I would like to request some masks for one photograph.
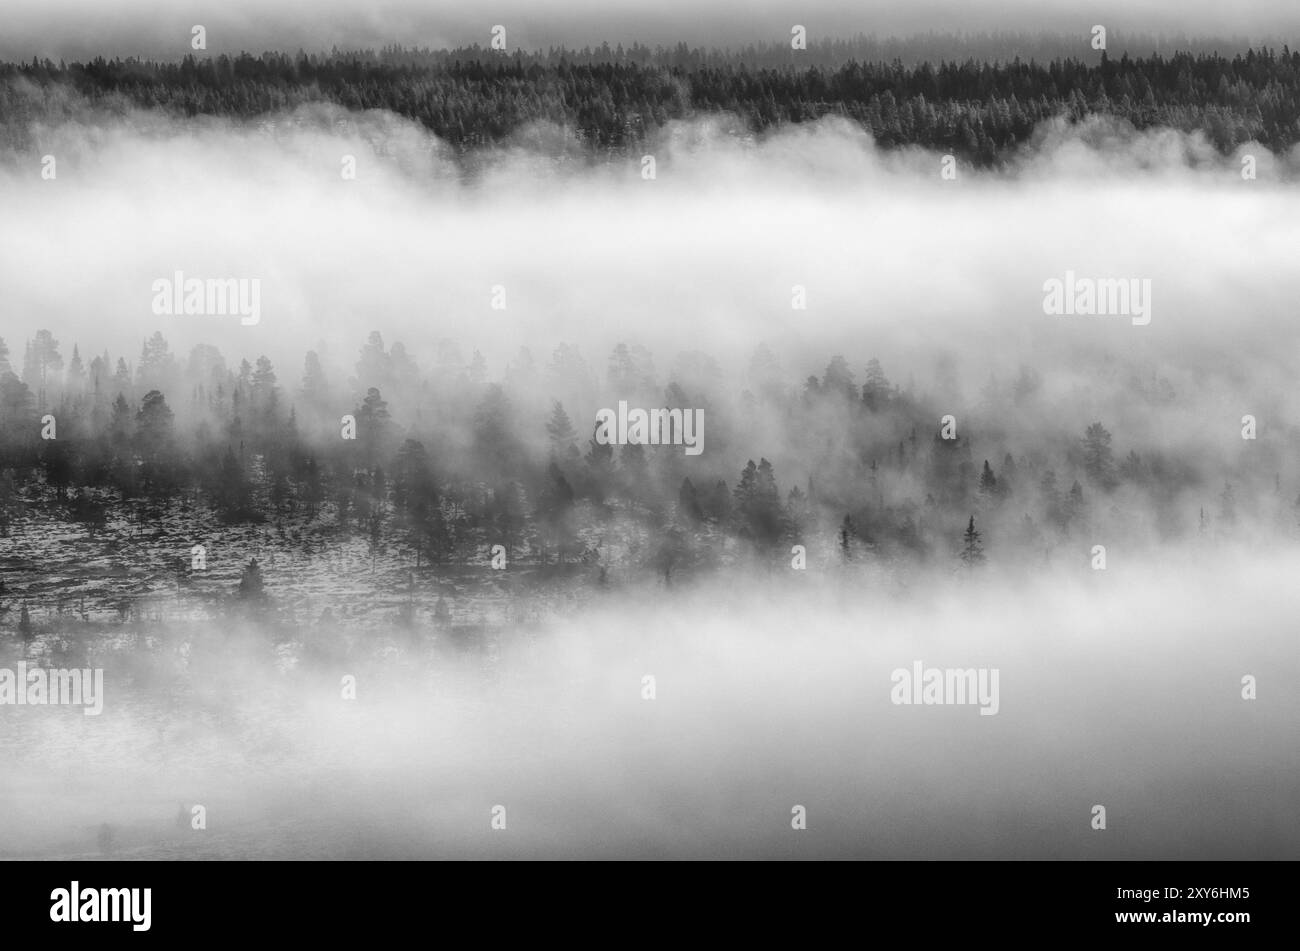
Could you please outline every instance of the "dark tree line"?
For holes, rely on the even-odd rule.
[[[772,49],[725,55],[679,48],[505,54],[477,48],[437,53],[389,49],[374,53],[224,55],[167,62],[97,58],[87,63],[0,63],[0,143],[14,150],[30,149],[30,125],[71,117],[85,105],[117,111],[126,105],[182,116],[210,115],[248,119],[310,103],[331,103],[350,110],[383,109],[417,121],[464,154],[507,141],[523,128],[542,120],[562,128],[593,157],[641,146],[669,121],[720,113],[735,114],[754,132],[835,115],[860,124],[886,147],[916,145],[952,153],[986,167],[1008,160],[1045,118],[1105,115],[1128,121],[1139,129],[1159,127],[1202,132],[1224,154],[1250,140],[1283,152],[1300,140],[1300,51],[1260,49],[1229,57],[1211,52],[1110,56],[1093,52],[1042,60],[904,62],[853,58],[840,62],[833,42],[808,61]]]
[[[1053,419],[1057,410],[1043,401],[1038,375],[1027,366],[1009,384],[990,380],[977,406],[960,400],[955,432],[942,422],[953,401],[894,383],[875,358],[859,373],[842,355],[796,387],[768,348],[759,346],[738,391],[701,352],[680,353],[664,377],[644,347],[617,345],[600,373],[572,346],[561,344],[544,364],[522,349],[494,383],[480,354],[465,358],[453,342],[442,340],[432,363],[422,367],[404,347],[372,332],[347,373],[307,353],[300,376],[284,379],[265,355],[231,365],[216,348],[201,344],[177,358],[160,332],[147,339],[133,364],[104,352],[86,361],[76,345],[65,364],[61,341],[41,330],[26,346],[21,377],[0,340],[0,538],[36,519],[80,526],[90,538],[164,516],[266,526],[269,532],[307,531],[324,550],[354,537],[427,573],[475,563],[499,544],[512,562],[547,569],[587,566],[605,573],[611,544],[637,550],[622,565],[666,581],[748,559],[780,567],[798,544],[847,566],[1039,563],[1052,549],[1084,550],[1096,540],[1134,537],[1141,517],[1156,540],[1230,535],[1244,519],[1294,532],[1295,512],[1282,494],[1281,471],[1289,467],[1273,444],[1261,444],[1250,469],[1226,473],[1191,454],[1149,448],[1096,422],[1047,437],[1037,423],[1016,434],[997,430],[999,418]],[[594,411],[622,399],[645,405],[702,409],[707,415],[705,452],[692,458],[678,446],[606,445],[594,438]],[[1173,387],[1134,376],[1117,400],[1141,400],[1157,415]],[[262,570],[251,565],[239,590],[246,601],[263,597]]]

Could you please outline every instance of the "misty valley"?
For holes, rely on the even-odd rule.
[[[936,34],[898,46],[861,38],[725,50],[645,46],[230,53],[187,47],[169,58],[21,56],[0,73],[0,859],[850,858],[855,859],[1293,859],[1300,855],[1296,618],[1300,611],[1300,333],[1295,322],[1300,51],[1197,46],[1107,55],[1090,38],[948,37],[989,57],[939,58]]]
[[[446,340],[430,373],[401,345],[372,332],[346,375],[308,352],[300,381],[284,382],[267,357],[234,365],[204,343],[182,358],[155,332],[134,368],[108,354],[62,361],[62,342],[44,330],[27,347],[25,375],[4,374],[0,665],[103,670],[101,730],[8,705],[2,752],[31,769],[12,791],[7,847],[15,856],[238,857],[300,850],[299,825],[313,829],[313,856],[644,853],[637,823],[598,831],[581,817],[623,801],[660,826],[653,854],[797,855],[783,835],[791,803],[805,807],[817,854],[904,855],[938,849],[986,856],[980,829],[1014,837],[1032,854],[1096,855],[1099,845],[1049,832],[1050,796],[1023,816],[1024,801],[881,838],[883,824],[900,822],[901,796],[934,756],[988,756],[989,783],[1052,787],[1026,758],[1064,753],[1051,724],[1095,706],[1079,694],[1077,671],[1089,669],[1109,703],[1135,690],[1148,698],[1084,742],[1117,745],[1111,783],[1140,782],[1145,834],[1127,830],[1107,852],[1151,849],[1169,800],[1226,780],[1169,773],[1168,756],[1208,742],[1186,717],[1234,702],[1238,677],[1203,682],[1214,636],[1231,628],[1242,674],[1297,668],[1274,632],[1295,599],[1282,584],[1298,532],[1293,463],[1265,434],[1224,455],[1200,427],[1201,451],[1177,452],[1114,435],[1101,423],[1058,429],[1059,403],[1027,364],[959,415],[931,387],[893,382],[875,358],[860,377],[842,355],[799,384],[769,347],[759,345],[738,382],[699,353],[673,359],[662,381],[650,350],[618,344],[599,374],[573,345],[559,344],[543,366],[521,351],[498,381]],[[95,821],[24,836],[24,818],[51,805],[39,751],[48,745],[138,766],[107,774]],[[709,408],[708,452],[630,440],[618,412],[599,408],[606,392],[640,395],[637,404]],[[1286,853],[1296,842],[1267,832],[1272,805],[1250,835],[1201,833],[1206,848]],[[1116,399],[1141,398],[1142,433],[1157,433],[1172,404],[1135,374]],[[890,711],[953,705],[978,705],[979,716],[902,722]],[[741,789],[794,771],[812,779],[786,783],[791,802],[754,800]],[[398,774],[404,791],[360,823],[357,805]],[[1048,436],[1022,442],[997,419],[1038,415]],[[212,823],[196,841],[170,819],[197,802]],[[1252,583],[1260,543],[1288,551]],[[1264,809],[1253,785],[1237,789],[1234,809]],[[1286,704],[1256,722],[1262,730],[1287,730]],[[1242,743],[1238,712],[1211,733]],[[1264,769],[1274,787],[1295,785],[1282,762]],[[78,816],[83,792],[71,787],[55,802]],[[571,770],[588,778],[561,795],[552,784]],[[707,794],[719,781],[741,805],[721,806]],[[660,795],[686,813],[651,819]],[[1275,472],[1242,465],[1250,452],[1275,460]],[[512,817],[501,831],[486,818],[499,805]],[[128,785],[148,794],[113,800]]]

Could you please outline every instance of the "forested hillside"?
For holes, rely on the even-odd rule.
[[[265,356],[233,363],[208,344],[179,357],[156,332],[133,361],[106,353],[88,356],[42,330],[26,346],[21,379],[0,343],[0,534],[7,552],[0,608],[12,625],[29,612],[128,613],[141,597],[190,591],[192,609],[211,610],[233,596],[287,596],[302,609],[318,613],[330,597],[372,611],[453,594],[480,608],[499,597],[500,579],[542,571],[550,599],[616,584],[677,584],[733,567],[789,573],[794,545],[803,546],[810,567],[845,571],[893,587],[926,570],[974,572],[991,565],[1024,572],[1050,563],[1083,566],[1098,539],[1131,547],[1295,533],[1295,486],[1280,444],[1244,442],[1240,461],[1150,445],[1101,419],[1062,429],[1071,400],[1049,394],[1032,366],[962,399],[949,388],[950,368],[925,387],[894,383],[880,362],[832,356],[822,373],[798,382],[769,348],[757,346],[742,381],[729,381],[709,355],[686,351],[660,370],[647,349],[621,345],[593,367],[576,347],[562,344],[545,360],[522,351],[499,373],[444,339],[431,366],[421,367],[404,346],[371,332],[354,365],[341,373],[308,352],[301,370],[281,374]],[[691,457],[676,445],[603,445],[592,436],[595,410],[615,402],[611,393],[636,405],[703,410],[703,454]],[[1115,381],[1112,406],[1137,406],[1154,427],[1180,403],[1173,381],[1137,373]],[[205,545],[210,563],[195,571],[190,549]],[[943,414],[956,405],[961,423],[945,432]],[[510,573],[491,570],[498,550]]]
[[[757,49],[749,59],[697,50],[633,48],[510,54],[476,48],[438,52],[391,49],[361,53],[192,56],[169,63],[99,58],[87,63],[32,62],[0,65],[0,149],[29,150],[33,123],[56,123],[91,108],[161,110],[172,115],[253,118],[315,102],[333,103],[351,110],[385,110],[413,119],[462,152],[505,143],[528,125],[544,121],[562,128],[593,156],[637,148],[670,121],[722,113],[736,115],[753,132],[838,115],[861,125],[887,148],[914,145],[952,153],[984,166],[1005,162],[1032,136],[1035,125],[1050,117],[1114,116],[1142,129],[1158,126],[1203,133],[1222,153],[1253,140],[1275,151],[1289,149],[1300,137],[1300,52],[1261,49],[1234,56],[1184,52],[1112,59],[1101,53],[1036,61],[925,61],[918,64],[844,57],[880,47],[826,44],[801,54]]]

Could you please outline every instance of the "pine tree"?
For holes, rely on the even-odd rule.
[[[707,495],[707,499],[703,505],[707,516],[719,524],[725,525],[730,521],[733,506],[732,497],[725,480],[718,480]]]
[[[692,523],[703,522],[704,516],[696,490],[689,478],[684,478],[678,492],[678,514]]]
[[[561,565],[576,546],[577,536],[572,523],[572,515],[575,498],[572,488],[557,464],[553,460],[548,467],[547,480],[538,498],[537,517],[544,531],[544,538],[551,549],[555,552]]]
[[[821,384],[821,391],[828,394],[842,394],[845,399],[849,401],[856,400],[858,393],[857,388],[853,378],[853,374],[843,356],[837,355],[832,358],[825,371]]]
[[[751,458],[747,463],[737,484],[732,491],[733,501],[733,514],[739,533],[746,537],[752,537],[751,517],[755,507],[755,501],[757,477],[757,466]]]
[[[964,545],[960,555],[961,561],[966,569],[973,569],[983,564],[986,558],[983,548],[981,533],[975,529],[974,515],[971,515],[968,525],[963,537]]]
[[[781,501],[779,489],[771,463],[765,458],[761,458],[756,473],[754,487],[753,508],[749,514],[752,536],[763,548],[770,548],[777,543],[785,530],[784,508]]]
[[[140,362],[137,368],[137,382],[141,389],[169,391],[174,377],[175,361],[168,344],[160,331],[156,331],[143,343]]]
[[[1083,514],[1085,505],[1085,501],[1082,487],[1076,478],[1072,485],[1065,503],[1064,521],[1067,525]]]
[[[1004,455],[1002,475],[998,478],[997,493],[1001,498],[1006,498],[1012,495],[1016,483],[1017,467],[1014,457],[1008,452]]]
[[[33,378],[25,380],[31,385],[37,386],[42,390],[47,386],[53,373],[63,368],[63,360],[58,351],[59,343],[49,330],[38,330],[32,342],[30,354]]]
[[[326,380],[318,354],[314,351],[307,351],[304,362],[304,372],[301,390],[302,396],[309,406],[314,406],[325,398],[328,392]]]
[[[1111,445],[1112,436],[1098,421],[1087,427],[1083,442],[1084,469],[1089,479],[1095,484],[1107,489],[1113,488],[1116,483]]]
[[[1064,526],[1065,517],[1058,487],[1056,474],[1054,470],[1048,469],[1041,478],[1039,488],[1044,510],[1043,512],[1044,520],[1060,527]]]
[[[73,354],[68,364],[65,376],[65,385],[73,395],[78,395],[83,391],[86,377],[83,363],[79,354],[79,348],[74,344]]]
[[[802,539],[810,524],[812,515],[811,509],[806,494],[797,486],[793,486],[787,496],[786,503],[786,520],[793,535],[798,539]]]
[[[979,483],[979,487],[980,493],[986,497],[991,497],[997,494],[998,485],[996,478],[988,460],[986,459],[983,464],[983,468]]]
[[[561,402],[553,399],[553,408],[551,417],[546,426],[552,454],[558,460],[562,462],[574,461],[579,456],[576,444],[577,433]]]
[[[587,475],[587,494],[596,502],[603,502],[608,494],[614,471],[614,448],[612,444],[598,441],[594,434],[599,424],[593,430],[593,435],[588,442],[588,450],[584,458]]]
[[[890,385],[878,359],[872,358],[867,364],[865,381],[862,388],[862,396],[863,402],[868,410],[873,413],[883,408],[888,399]]]
[[[355,411],[357,426],[358,443],[367,461],[375,461],[380,458],[387,436],[391,417],[388,411],[388,404],[382,397],[380,390],[370,386],[362,403]]]
[[[1130,450],[1129,454],[1121,464],[1119,472],[1120,476],[1124,479],[1131,482],[1137,482],[1141,481],[1142,475],[1142,470],[1141,459],[1134,450]]]
[[[242,570],[237,592],[238,599],[245,602],[260,602],[265,600],[266,596],[261,569],[256,559],[252,558]]]
[[[209,486],[209,492],[213,501],[213,505],[221,521],[225,523],[257,519],[253,508],[252,487],[231,446],[227,445],[225,453]]]
[[[153,458],[166,451],[173,434],[173,414],[163,394],[156,390],[151,390],[143,399],[140,410],[136,413],[136,438],[142,455],[146,458]]]
[[[256,367],[252,376],[251,403],[253,417],[262,438],[270,438],[275,432],[279,400],[279,388],[277,384],[277,376],[270,360],[264,355],[257,358]]]
[[[124,448],[133,437],[134,430],[130,406],[125,396],[119,393],[113,403],[111,419],[109,423],[108,436],[111,445],[119,449]]]
[[[373,331],[369,335],[366,345],[362,349],[355,369],[358,383],[369,390],[389,384],[390,379],[390,361],[381,334],[377,331]]]

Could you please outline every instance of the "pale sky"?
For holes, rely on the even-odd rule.
[[[492,25],[505,24],[511,48],[531,49],[551,45],[579,46],[606,41],[722,46],[788,38],[791,24],[805,25],[811,38],[860,33],[892,35],[931,31],[1086,32],[1096,22],[1113,32],[1139,32],[1197,37],[1238,37],[1279,46],[1300,36],[1300,5],[1293,0],[1265,0],[1229,3],[1218,0],[1108,0],[1084,5],[1074,0],[728,0],[390,0],[117,0],[0,0],[0,57],[82,58],[95,55],[144,55],[172,59],[189,53],[190,27],[197,23],[207,27],[210,53],[249,50],[377,46],[388,43],[437,47],[487,42]]]

